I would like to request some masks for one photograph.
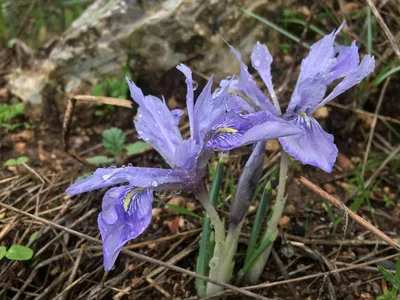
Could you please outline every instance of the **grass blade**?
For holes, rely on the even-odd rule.
[[[206,214],[203,221],[203,229],[201,235],[199,253],[197,260],[196,269],[196,273],[207,276],[208,274],[208,266],[209,260],[212,254],[212,244],[213,244],[211,231],[210,220],[209,216]],[[222,180],[224,161],[224,156],[221,157],[216,168],[215,174],[210,193],[210,197],[209,199],[213,206],[216,206],[220,190]],[[196,279],[195,284],[197,293],[199,297],[205,297],[206,282],[200,279]]]
[[[398,278],[394,275],[384,268],[380,266],[378,266],[379,271],[380,271],[387,281],[389,281],[395,289],[400,290],[400,279]]]
[[[261,227],[266,213],[271,195],[272,190],[270,181],[269,180],[265,187],[256,215],[255,220],[252,227],[250,238],[247,249],[245,259],[245,265],[249,262],[255,250],[255,248],[260,236]]]
[[[388,77],[395,73],[400,71],[400,66],[398,66],[388,71],[380,76],[377,77],[373,82],[373,86],[377,86],[382,82]]]
[[[243,8],[240,10],[252,17],[263,23],[287,37],[298,43],[300,43],[300,38],[293,34],[289,32],[283,28],[276,24],[254,13]],[[304,42],[301,45],[308,49],[310,49],[310,45]]]
[[[372,28],[371,15],[371,11],[370,7],[367,7],[367,50],[368,54],[371,54],[372,52]]]
[[[245,263],[243,268],[238,272],[237,278],[237,282],[241,282],[241,281],[245,275],[246,275],[250,268],[254,263],[266,250],[269,246],[273,244],[275,237],[270,237],[262,243],[261,244],[253,253],[251,257],[249,258],[247,263]]]

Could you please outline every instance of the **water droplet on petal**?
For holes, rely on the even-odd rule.
[[[221,151],[221,154],[224,156],[229,156],[229,150],[225,150]]]
[[[131,167],[133,166],[132,163],[127,163],[129,164],[126,166]]]
[[[250,113],[246,110],[242,110],[241,112],[240,110],[240,115],[247,115]]]
[[[104,181],[108,180],[111,176],[111,174],[105,174],[107,175],[103,175],[102,178]]]
[[[179,189],[177,190],[175,190],[175,194],[179,195],[182,191]]]
[[[142,117],[142,114],[138,114],[137,117],[140,118]]]
[[[160,115],[161,115],[161,111],[159,110],[156,112]]]
[[[158,182],[154,180],[153,182],[152,180],[152,185],[153,187],[157,187],[158,186]]]
[[[164,197],[168,199],[172,197],[172,191],[170,190],[166,190],[164,196]]]
[[[163,190],[159,190],[155,192],[156,196],[160,197],[164,197],[165,195],[165,191]]]
[[[254,67],[259,67],[260,65],[260,59],[259,61],[258,59],[254,61]]]
[[[112,206],[108,206],[105,210],[103,210],[101,215],[103,220],[106,224],[111,225],[115,223],[118,219],[118,215],[116,210],[114,206],[110,205]]]
[[[192,86],[193,90],[197,90],[198,86],[198,83],[196,81],[192,81]]]

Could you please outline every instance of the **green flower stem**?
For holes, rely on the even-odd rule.
[[[286,198],[284,197],[286,181],[288,169],[288,154],[283,150],[281,150],[280,172],[279,177],[279,183],[277,197],[274,205],[272,214],[271,218],[267,224],[267,229],[262,239],[262,243],[263,243],[272,237],[274,241],[279,232],[277,227],[285,206]],[[265,251],[254,263],[249,269],[245,279],[246,283],[253,284],[257,283],[264,269],[269,257],[273,245],[270,245]]]
[[[219,217],[217,212],[212,204],[209,200],[208,192],[207,194],[204,186],[201,186],[196,194],[197,199],[198,199],[210,218],[211,222],[211,226],[213,227],[215,234],[215,242],[214,257],[218,258],[223,255],[223,249],[225,238],[225,229],[223,224]]]
[[[209,266],[210,267],[209,278],[217,281],[224,282],[228,282],[231,280],[234,266],[234,255],[236,254],[238,242],[242,226],[244,220],[242,220],[234,230],[229,230],[220,252],[215,249],[214,254],[210,261]],[[223,287],[207,282],[206,295],[208,297],[222,291]]]

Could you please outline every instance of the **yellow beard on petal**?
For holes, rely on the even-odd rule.
[[[306,122],[306,125],[309,127],[311,127],[311,123],[310,118],[305,112],[301,112],[300,115],[302,115],[304,118]]]
[[[236,133],[239,131],[233,128],[225,127],[221,127],[219,128],[214,132],[217,133]]]
[[[135,193],[146,189],[144,188],[136,188],[134,189],[126,195],[123,205],[124,210],[127,211],[131,202],[133,198]]]

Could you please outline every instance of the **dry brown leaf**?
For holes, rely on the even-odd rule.
[[[173,197],[166,203],[173,205],[183,207],[185,206],[185,200],[184,198],[180,196],[175,196],[177,197]],[[174,210],[172,209],[167,206],[166,209],[167,212],[170,213],[174,213]]]
[[[290,223],[290,218],[287,216],[285,215],[281,217],[279,221],[279,224],[281,228],[286,229],[287,229]]]
[[[14,151],[18,153],[23,153],[26,147],[26,143],[22,142],[18,142],[14,143]]]
[[[196,209],[196,205],[192,202],[187,202],[186,205],[186,209],[188,209],[190,211],[194,211]]]
[[[329,111],[328,107],[324,106],[319,108],[315,111],[314,116],[315,118],[319,120],[324,119],[326,119],[329,115]]]
[[[355,168],[352,162],[351,161],[346,155],[339,152],[337,157],[336,162],[344,171],[351,171]]]
[[[295,215],[297,213],[297,209],[296,208],[293,204],[288,204],[290,205],[287,205],[285,209],[285,213],[289,214],[290,215]]]
[[[268,152],[274,152],[280,149],[280,145],[278,140],[276,139],[272,139],[274,140],[268,140],[266,146],[265,150]]]
[[[167,225],[169,229],[172,234],[175,234],[179,232],[180,218],[181,217],[177,217],[170,221],[167,221],[165,222]]]
[[[334,194],[336,191],[336,189],[332,184],[328,183],[327,183],[323,185],[324,189],[324,190],[330,194]]]
[[[34,137],[34,132],[31,130],[24,130],[20,132],[15,134],[11,134],[10,137],[12,142],[25,141],[29,141],[33,139]]]

